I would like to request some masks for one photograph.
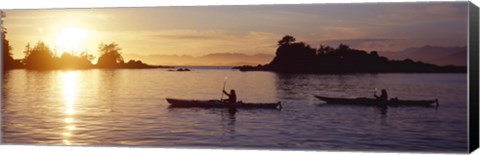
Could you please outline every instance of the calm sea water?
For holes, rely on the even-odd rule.
[[[165,69],[57,71],[37,71],[15,70],[6,72],[3,78],[2,107],[2,142],[12,144],[94,145],[184,147],[246,148],[336,150],[411,151],[446,152],[467,152],[467,99],[466,74],[362,74],[340,75],[284,74],[266,72],[244,72],[222,68],[194,68],[189,72],[170,72]],[[225,78],[227,77],[226,89],[236,88],[239,100],[250,102],[283,102],[283,110],[259,109],[240,109],[234,113],[224,109],[180,108],[169,108],[165,98],[170,97],[192,99],[219,99]],[[373,94],[374,88],[387,89],[390,96],[402,99],[438,99],[440,103],[439,109],[419,107],[396,107],[381,109],[374,107],[339,105],[326,105],[312,96],[319,95],[338,97],[369,97]]]

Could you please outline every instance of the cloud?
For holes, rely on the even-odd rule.
[[[96,11],[88,12],[86,10],[82,9],[59,9],[55,10],[10,10],[6,11],[7,17],[6,19],[10,20],[27,21],[31,22],[32,21],[47,21],[56,20],[64,18],[73,18],[76,20],[82,20],[93,19],[106,20],[111,18],[111,16],[107,14]]]
[[[181,40],[203,40],[201,41],[210,40],[223,40],[232,35],[227,32],[222,30],[206,30],[202,31],[189,29],[174,29],[172,30],[157,31],[149,32],[153,34],[152,35],[148,37],[151,37],[155,39],[160,39]]]
[[[405,48],[405,47],[408,42],[406,39],[388,38],[357,38],[355,39],[351,39],[329,40],[325,40],[321,42],[323,44],[335,47],[342,43],[350,46],[350,47],[364,50],[371,51],[375,50],[378,51],[386,51],[399,50]]]
[[[219,52],[237,52],[249,54],[256,53],[275,53],[276,43],[283,35],[264,32],[241,32],[222,30],[217,30],[213,29],[207,30],[181,29],[171,29],[169,30],[145,31],[100,31],[96,38],[101,40],[97,42],[108,42],[115,41],[123,48],[125,52],[133,53],[136,52],[146,54],[160,53],[161,54],[176,54],[201,55],[206,53]]]
[[[205,40],[216,39],[220,39],[218,38],[207,36],[190,35],[155,35],[155,37],[164,38],[172,39],[185,40]]]
[[[427,6],[426,9],[424,9],[425,12],[431,15],[437,15],[442,17],[445,18],[445,16],[453,18],[457,17],[461,17],[466,16],[465,12],[465,8],[461,9],[452,5],[444,4],[442,5],[435,5]],[[466,3],[464,7],[468,7],[466,5]]]
[[[335,9],[340,10],[346,10],[349,14],[331,14],[330,18],[326,18],[308,35],[303,35],[304,39],[299,36],[296,40],[302,40],[315,46],[321,43],[336,46],[342,42],[348,44],[353,47],[369,50],[394,51],[413,46],[420,46],[428,44],[433,45],[466,45],[467,3],[455,3],[402,3],[366,4],[354,6],[330,6],[330,12],[336,12]]]
[[[408,4],[403,4],[393,5],[386,8],[387,10],[383,11],[383,13],[366,20],[371,23],[374,23],[380,25],[398,26],[425,23],[445,21],[458,21],[458,20],[466,22],[467,18],[467,3],[421,3],[416,5],[406,3]]]
[[[400,40],[402,39],[398,39],[382,38],[360,38],[356,39],[351,39],[335,40],[325,40],[324,42],[330,43],[334,42],[339,43],[337,42],[354,43],[373,42],[383,42],[396,40]]]

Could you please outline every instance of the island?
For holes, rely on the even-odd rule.
[[[275,56],[271,62],[267,64],[254,66],[237,66],[232,68],[242,71],[270,71],[284,73],[305,73],[328,74],[357,73],[466,73],[468,67],[464,66],[455,66],[451,65],[445,66],[440,66],[419,61],[414,61],[410,59],[401,60],[389,60],[388,58],[380,56],[377,51],[373,51],[369,52],[351,48],[347,45],[341,44],[336,48],[320,45],[319,49],[313,48],[303,42],[296,42],[296,40],[293,36],[287,35],[278,41],[278,47],[276,51]]]
[[[175,68],[170,66],[152,65],[146,64],[139,60],[130,60],[125,62],[120,52],[121,48],[114,42],[107,44],[102,43],[99,47],[100,56],[99,57],[96,64],[92,64],[92,60],[96,57],[86,52],[82,52],[78,55],[68,52],[64,52],[59,56],[57,56],[55,51],[54,53],[49,46],[43,42],[39,41],[35,46],[31,47],[31,45],[27,44],[24,51],[25,57],[20,60],[14,60],[9,52],[10,48],[6,39],[3,39],[4,48],[3,63],[3,70],[16,69],[23,68],[31,70],[53,70],[92,69],[133,69],[156,68]]]

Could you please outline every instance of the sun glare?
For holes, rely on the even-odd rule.
[[[76,96],[77,91],[76,93],[77,85],[76,87],[77,80],[77,76],[78,76],[76,72],[68,72],[62,74],[62,79],[63,91],[64,99],[66,107],[66,114],[71,115],[73,115],[75,112],[74,107]]]
[[[67,52],[78,52],[84,50],[85,50],[85,42],[87,38],[89,35],[89,31],[85,29],[73,27],[68,27],[70,28],[65,28],[59,31],[56,35],[56,45],[60,53]]]
[[[73,134],[73,130],[75,129],[74,120],[74,116],[76,112],[75,110],[75,106],[77,95],[78,72],[75,72],[72,71],[68,72],[62,72],[61,74],[63,93],[65,107],[65,111],[66,117],[64,120],[65,124],[65,128],[66,130],[62,133],[63,137],[63,140],[64,144],[69,145],[71,144],[70,140],[72,140]]]

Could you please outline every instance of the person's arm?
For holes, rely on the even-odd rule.
[[[230,94],[229,94],[224,90],[223,89],[223,93],[228,96],[230,96]]]

